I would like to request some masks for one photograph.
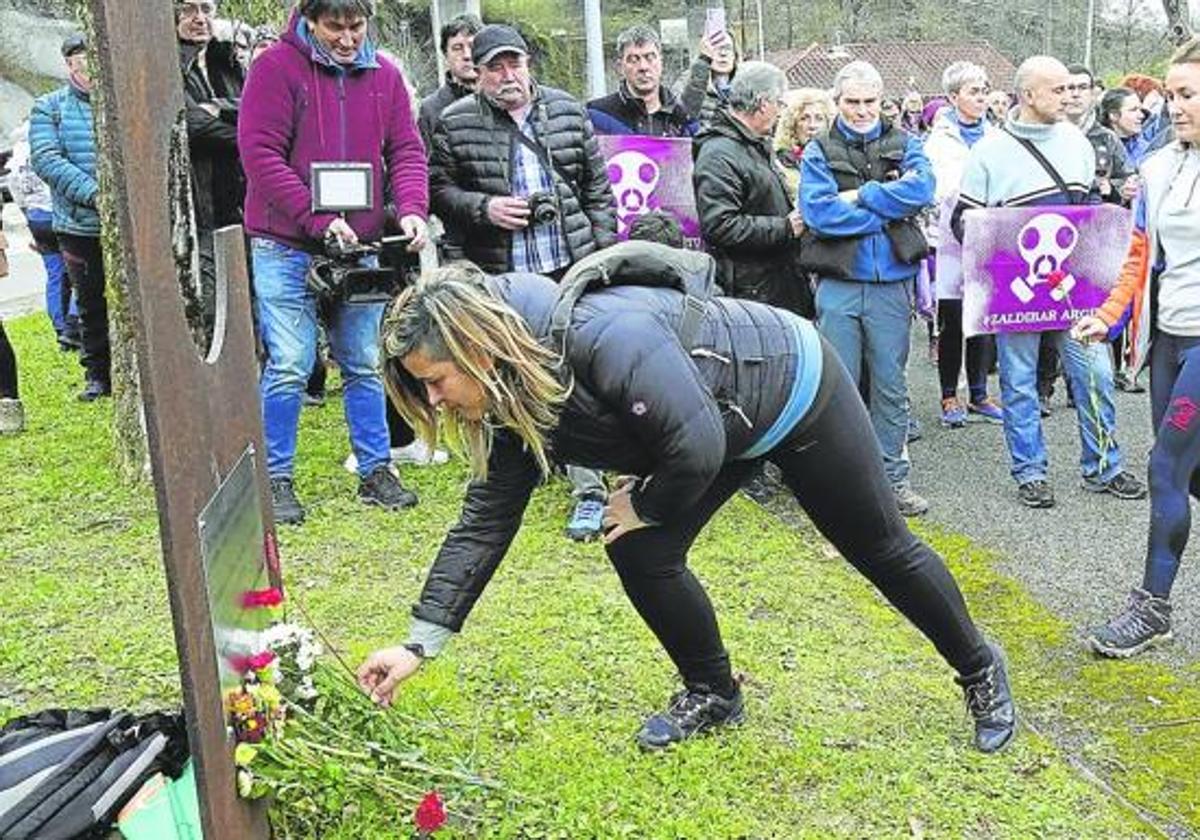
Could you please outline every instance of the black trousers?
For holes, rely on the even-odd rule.
[[[976,403],[981,402],[987,395],[987,380],[988,370],[995,355],[994,336],[980,335],[964,339],[962,301],[958,299],[939,299],[937,312],[938,324],[938,364],[942,398],[956,396],[959,376],[964,360],[964,345],[967,378],[970,401]]]
[[[0,398],[15,399],[19,398],[18,385],[18,373],[15,353],[5,331],[3,322],[0,322]]]
[[[782,443],[764,457],[780,467],[783,479],[818,530],[930,640],[945,660],[960,674],[969,674],[989,665],[991,657],[984,639],[972,622],[960,591],[940,556],[910,532],[895,503],[869,417],[846,369],[824,340],[824,371],[815,406]],[[632,603],[667,651],[688,687],[700,686],[729,696],[734,690],[732,672],[715,613],[703,587],[686,566],[686,553],[702,528],[756,466],[751,460],[727,463],[697,504],[669,524],[637,530],[608,546],[608,554]]]
[[[109,384],[111,380],[111,362],[103,255],[99,238],[72,235],[59,232],[58,236],[67,272],[75,292],[81,331],[81,347],[80,360],[88,380]]]

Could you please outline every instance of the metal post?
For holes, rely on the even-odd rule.
[[[446,67],[445,58],[439,47],[440,30],[442,26],[441,5],[440,0],[434,0],[430,4],[432,39],[436,53],[437,75],[437,84],[440,85],[446,74]]]
[[[607,91],[604,57],[601,11],[601,0],[583,0],[587,61],[587,86],[589,98],[595,98],[605,95]]]
[[[1092,66],[1093,40],[1094,38],[1096,7],[1095,0],[1088,0],[1086,20],[1086,31],[1083,63],[1091,70]]]

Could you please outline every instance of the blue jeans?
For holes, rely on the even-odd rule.
[[[817,287],[815,300],[818,330],[834,348],[851,375],[857,388],[864,363],[870,375],[869,410],[871,423],[883,455],[885,475],[894,488],[908,481],[910,466],[906,444],[909,416],[909,401],[906,373],[914,301],[913,282],[876,283],[822,279]]]
[[[1115,408],[1113,400],[1113,377],[1110,348],[1104,343],[1083,344],[1069,338],[1067,331],[998,333],[997,348],[1005,436],[1012,463],[1011,474],[1018,484],[1047,479],[1048,457],[1042,431],[1037,385],[1037,371],[1040,339],[1044,335],[1055,343],[1075,400],[1081,443],[1080,463],[1083,476],[1106,482],[1121,471],[1121,455],[1115,439]]]
[[[272,478],[292,476],[303,391],[315,361],[318,331],[316,300],[306,286],[305,278],[312,256],[270,239],[252,238],[253,281],[262,339],[268,358],[260,383],[268,473]],[[331,353],[340,368],[344,386],[344,409],[360,478],[389,462],[389,438],[385,416],[385,395],[379,372],[379,331],[384,304],[339,304],[331,308],[327,329]]]
[[[57,238],[52,228],[53,216],[49,211],[32,208],[24,211],[31,235],[38,249],[46,274],[45,300],[46,308],[56,334],[61,337],[67,333],[78,330],[76,308]]]

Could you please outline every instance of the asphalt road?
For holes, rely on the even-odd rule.
[[[45,272],[40,257],[30,249],[31,242],[24,218],[20,211],[14,204],[5,203],[3,209],[4,230],[9,244],[7,254],[10,264],[9,276],[0,280],[0,318],[6,318],[44,309]]]
[[[1130,587],[1141,583],[1148,531],[1149,500],[1125,501],[1080,489],[1080,444],[1075,410],[1067,407],[1061,381],[1052,402],[1053,414],[1042,423],[1049,450],[1050,482],[1058,503],[1051,509],[1029,509],[1018,502],[1001,426],[978,422],[955,430],[939,427],[940,395],[936,369],[928,355],[924,323],[914,330],[909,366],[909,388],[914,416],[919,420],[924,436],[910,445],[913,487],[931,502],[927,520],[964,535],[998,553],[1001,570],[1022,583],[1041,603],[1076,626],[1081,645],[1087,628],[1110,617],[1122,604]],[[1196,565],[1197,529],[1195,524],[1172,595],[1175,642],[1145,655],[1176,663],[1195,663],[1200,652],[1200,574]],[[1125,466],[1144,480],[1152,438],[1148,395],[1117,392],[1117,439]],[[993,395],[999,392],[995,376],[990,381]]]

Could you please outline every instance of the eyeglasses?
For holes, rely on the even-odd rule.
[[[195,18],[200,16],[213,17],[216,11],[216,7],[215,3],[209,2],[185,2],[180,5],[179,12],[181,18]]]

